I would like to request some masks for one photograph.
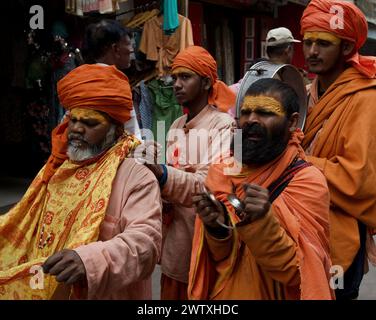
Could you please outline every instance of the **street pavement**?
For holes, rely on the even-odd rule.
[[[364,277],[361,286],[359,295],[358,300],[376,300],[376,268],[370,265],[370,269],[368,273]],[[160,270],[160,266],[157,266],[153,274],[152,278],[153,300],[159,300],[160,296],[160,278],[161,274]]]
[[[371,265],[369,267],[370,269],[368,273],[364,276],[363,281],[361,285],[360,292],[358,299],[361,300],[376,300],[376,267],[375,267]]]

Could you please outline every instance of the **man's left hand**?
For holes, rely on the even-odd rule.
[[[243,225],[247,224],[264,217],[269,210],[271,205],[269,199],[269,194],[268,190],[262,187],[255,184],[245,184],[243,187],[245,191],[245,197],[243,201],[245,208],[242,215],[242,220],[238,225]]]
[[[74,250],[65,249],[49,257],[43,265],[43,272],[55,276],[56,276],[56,281],[64,283],[70,285],[82,280],[86,280],[86,272],[85,267],[80,257]]]

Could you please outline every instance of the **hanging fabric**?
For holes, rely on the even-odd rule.
[[[177,0],[163,0],[163,18],[164,16],[163,25],[163,30],[165,35],[172,35],[176,30],[179,26],[179,20],[177,4]]]
[[[172,62],[176,55],[182,50],[194,44],[193,39],[192,26],[190,20],[182,15],[178,15],[179,19],[179,26],[172,35],[165,35],[163,31],[163,16],[157,16],[145,23],[140,44],[139,51],[145,54],[148,60],[157,62],[156,67],[159,76],[163,76],[169,73]]]
[[[127,0],[65,0],[65,11],[70,14],[73,14],[78,16],[82,16],[91,12],[98,12],[101,14],[105,14],[114,13],[115,11],[120,9],[119,3],[129,1]]]
[[[165,134],[166,135],[172,124],[176,119],[183,115],[182,108],[177,101],[172,86],[166,86],[162,80],[155,79],[151,81],[147,84],[153,104],[152,117],[152,131],[155,139],[158,137],[158,122],[164,122]]]

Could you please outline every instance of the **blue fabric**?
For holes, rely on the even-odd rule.
[[[159,183],[160,187],[162,187],[166,184],[168,176],[167,166],[162,164],[163,174],[161,178],[159,179]]]
[[[152,119],[153,101],[148,88],[147,87],[144,81],[141,81],[140,86],[141,101],[140,102],[139,107],[141,122],[141,128],[143,129],[147,129],[152,130]]]
[[[164,18],[163,25],[163,30],[165,35],[172,35],[176,30],[179,26],[179,20],[177,4],[177,0],[164,0],[163,3],[163,14]]]

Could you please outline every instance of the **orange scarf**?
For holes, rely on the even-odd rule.
[[[333,299],[333,294],[328,285],[329,277],[329,266],[330,262],[328,238],[328,221],[323,221],[323,213],[318,214],[316,218],[311,217],[312,211],[308,212],[304,211],[304,204],[299,203],[298,195],[285,197],[278,197],[273,204],[273,211],[280,223],[297,245],[297,253],[300,263],[299,269],[301,282],[300,289],[300,299]],[[306,158],[300,145],[303,135],[298,129],[293,135],[285,152],[274,161],[254,171],[250,171],[245,168],[239,175],[226,177],[223,173],[226,166],[222,164],[211,166],[206,182],[207,186],[226,207],[233,225],[240,221],[233,208],[229,203],[226,196],[234,191],[232,186],[236,187],[236,195],[240,198],[244,198],[244,191],[242,187],[243,183],[256,183],[266,188],[279,177],[297,156],[302,159]],[[190,299],[214,299],[227,287],[232,287],[233,275],[244,256],[239,256],[241,243],[235,228],[233,232],[232,252],[229,259],[223,264],[215,268],[216,278],[214,287],[209,293],[209,280],[213,268],[205,243],[203,222],[197,216],[195,225],[188,292]],[[247,282],[253,279],[244,279],[244,294],[246,298]],[[294,207],[299,209],[299,218],[292,214]],[[227,299],[233,298],[230,295]]]
[[[369,79],[354,68],[348,68],[340,76],[328,89],[321,98],[317,100],[317,87],[314,82],[311,93],[313,101],[317,101],[309,113],[304,131],[305,135],[302,146],[306,149],[310,147],[313,157],[308,160],[322,170],[327,180],[330,192],[332,206],[331,211],[331,252],[333,263],[341,265],[346,269],[351,264],[356,253],[359,249],[359,236],[357,218],[371,229],[376,229],[376,191],[374,184],[376,177],[375,165],[376,161],[376,147],[374,140],[376,129],[372,115],[375,111],[372,103],[376,98],[376,79]],[[368,249],[369,258],[372,254]],[[375,257],[372,262],[376,263]]]
[[[34,289],[29,285],[33,280],[32,268],[42,265],[48,257],[66,248],[73,249],[97,240],[99,235],[99,226],[104,218],[111,194],[112,182],[120,165],[125,157],[137,146],[138,142],[133,136],[128,136],[96,159],[77,163],[66,161],[60,166],[47,184],[43,182],[45,168],[43,168],[34,180],[21,201],[5,215],[0,217],[0,299],[50,299],[56,291],[58,285],[53,276],[44,275],[44,289]]]
[[[235,104],[236,96],[234,92],[222,81],[218,80],[217,69],[217,63],[207,50],[198,46],[191,46],[180,52],[175,58],[172,65],[172,70],[180,67],[187,68],[204,77],[208,77],[211,79],[212,85],[211,91],[209,97],[208,103],[215,106],[221,111],[226,112]]]

